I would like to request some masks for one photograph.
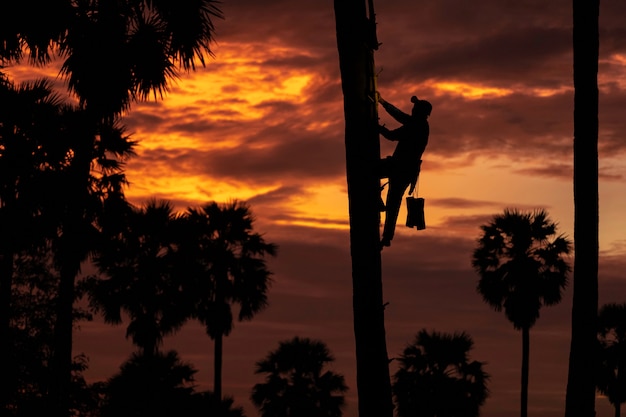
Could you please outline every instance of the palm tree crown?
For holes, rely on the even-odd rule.
[[[253,218],[249,206],[241,202],[235,201],[223,205],[213,202],[198,209],[189,207],[185,217],[189,230],[187,242],[184,246],[187,254],[196,253],[197,283],[200,290],[197,308],[198,319],[204,323],[211,338],[229,334],[233,326],[231,304],[238,304],[239,311],[237,316],[239,320],[249,320],[267,305],[267,292],[269,288],[271,272],[267,269],[264,257],[275,255],[277,248],[274,244],[266,243],[262,235],[253,232]],[[187,243],[194,247],[188,248]]]
[[[474,417],[479,415],[479,407],[483,405],[488,395],[487,383],[489,376],[483,370],[483,362],[469,361],[469,352],[473,347],[473,340],[465,333],[450,334],[435,332],[430,333],[423,328],[417,335],[413,343],[407,346],[399,359],[400,367],[394,376],[393,391],[399,417],[446,417],[459,416]]]
[[[123,310],[129,317],[130,322],[127,328],[127,336],[148,355],[155,353],[164,336],[178,330],[191,315],[188,299],[187,288],[183,285],[175,263],[177,217],[173,212],[172,206],[167,202],[151,201],[142,208],[131,207],[127,213],[125,226],[118,234],[111,234],[108,242],[104,244],[95,260],[96,265],[104,275],[104,279],[93,280],[91,284],[91,304],[96,310],[104,313],[105,321],[116,324],[121,323]]]
[[[523,213],[516,210],[505,210],[504,214],[494,216],[489,224],[481,226],[483,233],[473,254],[472,265],[480,277],[477,289],[484,301],[497,311],[504,309],[506,317],[511,321],[516,329],[531,328],[539,317],[539,310],[542,305],[555,305],[561,301],[563,291],[567,283],[567,275],[570,270],[569,265],[563,256],[571,252],[571,243],[563,234],[555,237],[557,225],[549,220],[547,213],[541,209],[531,213]]]
[[[288,341],[280,342],[278,349],[269,353],[264,360],[257,362],[255,374],[266,374],[265,382],[254,385],[251,397],[254,404],[260,409],[262,417],[341,417],[344,400],[343,394],[347,389],[343,376],[329,371],[323,372],[324,366],[334,360],[324,342],[296,337]]]

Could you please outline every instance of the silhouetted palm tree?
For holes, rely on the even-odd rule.
[[[187,416],[186,409],[191,405],[193,390],[193,376],[196,372],[191,366],[182,362],[175,350],[167,353],[158,353],[148,356],[135,353],[121,366],[120,372],[108,380],[105,387],[105,394],[104,403],[101,409],[102,417],[148,416],[155,417],[170,417]]]
[[[44,244],[45,239],[55,237],[61,223],[58,207],[66,201],[58,192],[66,190],[65,178],[72,160],[73,132],[72,121],[78,110],[62,104],[58,96],[53,93],[50,83],[42,80],[15,86],[6,80],[0,84],[0,169],[0,227],[2,234],[0,246],[0,343],[7,343],[11,280],[14,256],[20,251]],[[72,329],[72,306],[69,302],[67,313],[67,328]],[[71,366],[71,351],[68,356]]]
[[[529,356],[529,331],[539,317],[539,311],[542,306],[554,305],[560,302],[570,268],[563,256],[570,253],[571,247],[570,241],[562,235],[556,236],[557,225],[550,220],[545,210],[537,210],[531,213],[525,213],[514,210],[505,210],[503,214],[494,216],[489,224],[481,226],[483,233],[473,254],[472,265],[480,277],[477,288],[484,301],[497,311],[504,309],[507,319],[513,323],[514,328],[522,331],[522,375],[521,398],[521,417],[527,417]]]
[[[393,392],[399,417],[478,417],[479,409],[484,403],[488,395],[487,384],[489,377],[483,370],[483,362],[469,361],[469,352],[473,346],[473,340],[465,333],[450,334],[435,332],[430,333],[424,329],[417,334],[413,343],[406,347],[400,358],[400,369],[394,374]]]
[[[210,44],[214,33],[213,18],[222,16],[215,0],[205,0],[182,2],[175,0],[150,1],[142,0],[108,1],[80,1],[61,0],[53,2],[5,2],[0,5],[0,59],[20,61],[25,50],[31,59],[39,64],[48,62],[51,55],[58,51],[65,60],[62,69],[70,90],[78,96],[81,106],[86,112],[82,118],[90,130],[72,150],[74,162],[74,179],[64,185],[73,188],[73,206],[64,221],[63,252],[67,258],[61,261],[61,279],[55,355],[57,381],[52,386],[59,391],[55,405],[62,416],[67,414],[67,389],[70,379],[71,344],[72,339],[69,313],[73,299],[74,280],[85,257],[80,243],[88,222],[83,218],[88,206],[86,192],[92,159],[90,155],[98,136],[99,125],[104,121],[109,122],[130,106],[131,100],[145,98],[151,94],[159,95],[166,90],[171,79],[177,75],[177,67],[189,71],[211,54]]]
[[[46,65],[55,54],[64,58],[62,72],[67,77],[69,89],[97,116],[112,116],[126,109],[132,100],[163,93],[167,88],[170,80],[178,76],[178,67],[186,71],[205,64],[205,57],[212,55],[210,45],[214,35],[213,19],[222,17],[218,0],[202,0],[191,2],[172,0],[151,1],[139,0],[78,2],[69,0],[60,0],[53,2],[35,3],[26,1],[1,3],[0,8],[0,59],[20,62],[25,51],[33,63]]]
[[[123,167],[125,160],[133,155],[133,143],[124,133],[124,127],[115,121],[92,124],[86,111],[78,109],[68,115],[66,134],[70,142],[70,151],[67,155],[67,162],[63,169],[55,173],[55,182],[48,182],[50,199],[56,203],[49,206],[48,211],[52,223],[58,225],[56,231],[57,236],[54,240],[55,262],[61,276],[55,328],[55,351],[53,361],[53,377],[55,381],[50,385],[53,392],[50,397],[56,402],[51,407],[66,410],[71,371],[72,341],[72,305],[75,300],[75,280],[81,270],[81,266],[95,250],[100,235],[102,215],[107,207],[124,201],[123,187],[126,183]],[[67,413],[59,411],[61,417]]]
[[[598,316],[598,338],[601,346],[599,365],[596,382],[597,388],[602,394],[606,395],[609,401],[615,407],[615,417],[621,416],[621,404],[626,402],[626,303],[619,304],[611,303],[603,306],[600,310]]]
[[[104,384],[101,412],[98,416],[105,417],[135,417],[139,416],[162,417],[204,417],[208,416],[223,417],[244,417],[242,408],[233,406],[233,398],[227,398],[218,401],[216,397],[210,392],[194,392],[194,375],[197,371],[189,364],[182,362],[175,350],[164,353],[159,352],[148,356],[136,353],[131,356],[121,367],[120,372],[115,375]]]
[[[0,228],[2,235],[0,242],[0,255],[3,267],[0,271],[0,288],[2,304],[1,311],[2,332],[5,331],[8,318],[7,310],[13,254],[20,250],[43,240],[45,236],[41,229],[40,215],[42,211],[43,199],[41,195],[45,188],[40,186],[49,177],[52,170],[59,169],[64,159],[70,143],[62,136],[64,128],[63,123],[64,114],[67,110],[61,103],[58,96],[53,93],[50,83],[43,80],[16,86],[0,75]]]
[[[33,242],[35,236],[43,237],[37,228],[30,229],[40,208],[33,204],[37,194],[36,185],[43,175],[42,165],[55,166],[60,162],[47,155],[50,148],[50,141],[58,135],[61,116],[61,104],[47,82],[42,81],[16,86],[0,75],[0,228],[2,235],[0,243],[0,339],[3,343],[7,342],[11,282],[14,255],[21,249]]]
[[[212,54],[210,46],[214,32],[213,19],[223,17],[216,0],[202,0],[190,2],[182,2],[174,0],[153,1],[137,0],[120,1],[99,1],[74,3],[73,17],[69,21],[69,29],[60,42],[62,55],[66,58],[62,68],[69,86],[87,107],[99,115],[111,115],[127,109],[133,99],[145,99],[151,95],[161,95],[168,87],[170,80],[177,77],[179,68],[190,70],[199,64],[204,65],[205,56]],[[100,71],[92,71],[95,66]]]
[[[130,207],[127,213],[125,227],[117,233],[111,233],[94,260],[100,271],[104,275],[104,279],[92,279],[89,284],[91,305],[97,311],[103,313],[105,321],[109,323],[118,324],[122,322],[122,311],[128,316],[130,321],[127,327],[127,337],[131,337],[134,344],[141,348],[143,355],[148,356],[156,354],[163,337],[179,329],[191,315],[192,311],[186,290],[176,268],[174,253],[177,249],[177,224],[179,220],[174,213],[171,205],[165,201],[158,202],[153,200],[141,208]]]
[[[599,24],[600,0],[572,0],[573,34],[573,74],[574,96],[573,128],[574,134],[573,146],[574,236],[575,251],[574,259],[571,339],[565,412],[565,417],[595,417],[595,403],[594,364],[588,359],[595,354],[597,341],[596,324],[598,309],[598,269],[599,247],[598,135],[599,125],[598,112],[599,100],[598,77],[599,47]]]
[[[8,1],[0,3],[0,59],[15,61],[20,61],[22,57],[26,52],[30,61],[36,64],[44,64],[49,62],[54,49],[65,36],[73,10],[72,0],[60,0],[52,2],[16,1],[12,2]]]
[[[215,341],[214,368],[214,393],[218,398],[222,395],[221,378],[223,347],[223,337],[229,335],[233,327],[232,305],[239,305],[238,320],[249,320],[267,305],[267,293],[270,283],[271,272],[267,269],[265,257],[275,255],[277,249],[276,245],[266,242],[260,234],[253,232],[253,218],[249,207],[244,203],[236,201],[222,205],[212,202],[198,209],[189,208],[185,216],[188,233],[181,246],[181,252],[193,258],[189,264],[195,266],[197,270],[189,272],[196,283],[196,317],[206,328],[207,334]]]
[[[265,382],[255,385],[252,392],[251,399],[260,411],[262,417],[338,417],[342,415],[342,408],[344,404],[344,394],[347,390],[343,376],[330,371],[323,371],[325,366],[334,360],[327,347],[323,342],[304,338],[295,337],[291,340],[280,342],[278,349],[269,353],[266,358],[256,363],[255,374],[265,374]]]

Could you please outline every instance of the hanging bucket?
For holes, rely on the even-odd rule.
[[[424,198],[417,198],[408,196],[406,199],[407,207],[407,215],[406,226],[411,228],[415,227],[419,230],[424,230],[426,227],[425,223],[424,208],[425,201]]]

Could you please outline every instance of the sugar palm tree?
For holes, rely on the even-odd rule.
[[[483,233],[473,254],[472,265],[479,276],[477,290],[488,305],[497,311],[503,310],[508,320],[512,322],[515,329],[522,331],[522,376],[520,413],[522,417],[527,416],[530,329],[539,317],[540,307],[554,305],[561,301],[570,268],[564,256],[571,252],[571,242],[562,235],[556,235],[557,225],[549,219],[546,211],[523,212],[506,209],[503,214],[495,215],[489,224],[481,226]]]
[[[104,402],[100,413],[104,417],[146,416],[163,417],[172,417],[191,414],[184,413],[192,402],[193,386],[193,377],[196,371],[189,365],[182,362],[175,350],[165,353],[157,353],[152,355],[134,354],[122,365],[120,371],[106,382]]]
[[[69,89],[99,117],[117,114],[126,109],[132,101],[165,91],[171,79],[177,76],[179,68],[185,70],[194,69],[196,65],[204,65],[206,57],[212,55],[210,44],[213,40],[215,30],[213,20],[222,17],[218,0],[202,0],[191,2],[181,2],[174,0],[149,1],[145,0],[103,1],[98,0],[85,2],[68,0],[42,3],[31,1],[3,2],[0,6],[0,58],[9,61],[20,62],[25,52],[33,63],[46,64],[56,55],[64,59],[62,73],[67,77]]]
[[[265,242],[264,238],[258,233],[253,232],[253,217],[247,204],[236,201],[222,205],[214,202],[199,208],[189,208],[185,216],[187,235],[181,246],[181,252],[193,258],[189,264],[196,267],[195,271],[191,271],[196,288],[195,316],[205,327],[208,335],[215,341],[214,364],[214,393],[219,399],[222,393],[221,378],[223,347],[223,337],[229,335],[233,327],[233,318],[232,305],[240,307],[236,317],[239,321],[252,319],[254,315],[267,306],[267,293],[270,283],[271,272],[267,269],[265,257],[275,255],[277,248],[274,244]]]
[[[11,281],[13,270],[13,260],[16,253],[25,247],[35,243],[35,236],[41,241],[44,237],[40,227],[35,224],[41,211],[40,184],[46,175],[46,171],[59,165],[62,161],[52,150],[52,142],[59,139],[63,109],[58,96],[54,94],[49,83],[41,81],[19,85],[15,85],[0,74],[0,228],[2,235],[0,242],[0,340],[4,343],[8,341],[7,333],[8,329]]]
[[[603,306],[600,310],[598,316],[598,338],[601,346],[599,364],[596,382],[597,388],[602,394],[606,395],[609,401],[615,408],[615,417],[621,416],[621,404],[626,402],[626,303],[619,304],[611,303]]]
[[[50,405],[61,410],[67,410],[69,386],[71,379],[72,337],[72,305],[76,298],[75,281],[81,269],[82,263],[88,259],[95,249],[100,236],[102,215],[106,207],[124,200],[123,188],[126,183],[123,167],[126,159],[133,155],[134,144],[124,132],[124,128],[116,119],[96,124],[90,122],[90,118],[85,110],[77,109],[68,115],[66,134],[70,143],[70,152],[67,153],[66,164],[51,177],[54,181],[48,183],[48,193],[52,202],[48,207],[47,219],[56,226],[54,242],[55,262],[60,274],[59,293],[55,326],[55,345],[50,399],[55,403]],[[64,416],[66,411],[58,411],[59,415]]]
[[[118,324],[122,323],[122,312],[128,316],[127,336],[140,348],[143,355],[148,356],[156,354],[164,336],[172,333],[179,329],[191,315],[186,289],[177,273],[175,261],[177,216],[169,202],[152,200],[140,208],[130,207],[125,216],[125,226],[118,231],[111,231],[93,260],[103,275],[104,279],[92,279],[89,285],[91,306],[98,312],[102,312],[107,323]]]
[[[226,398],[218,401],[211,392],[195,392],[194,376],[197,371],[189,364],[183,362],[175,351],[170,351],[166,353],[159,352],[154,355],[133,354],[121,367],[120,371],[104,384],[102,406],[98,416],[107,417],[131,417],[140,416],[163,417],[202,417],[206,416],[229,417],[244,417],[242,408],[233,406],[233,398]]]
[[[483,370],[484,362],[470,361],[469,352],[473,346],[473,340],[465,333],[448,334],[428,331],[424,329],[417,334],[413,343],[406,347],[399,359],[400,367],[394,376],[392,388],[399,417],[452,417],[457,416],[478,417],[479,409],[484,403],[488,395],[487,383],[490,376]]]
[[[63,205],[72,199],[73,193],[66,193],[73,160],[73,148],[77,134],[76,120],[80,120],[80,111],[73,107],[62,104],[58,96],[53,93],[50,83],[42,80],[15,86],[5,80],[0,87],[0,191],[0,225],[3,237],[0,243],[0,331],[4,336],[8,330],[8,310],[10,303],[10,291],[14,257],[18,251],[43,244],[46,238],[56,238],[62,223]],[[99,176],[99,182],[109,188],[119,177],[111,174],[110,167],[105,167]],[[71,331],[73,317],[71,302],[67,302],[65,326]],[[71,366],[71,352],[68,352],[68,366]],[[54,239],[56,249],[62,240]],[[5,344],[9,339],[3,336],[0,340]],[[107,158],[101,155],[100,161],[104,163]],[[108,141],[104,140],[100,142],[100,148]],[[69,295],[73,302],[73,293]]]
[[[169,81],[178,76],[179,69],[190,70],[199,64],[204,65],[206,56],[212,54],[210,46],[214,33],[213,19],[223,17],[216,0],[204,0],[189,2],[182,2],[174,0],[151,1],[141,0],[73,2],[73,15],[68,21],[69,29],[60,42],[61,55],[65,58],[62,72],[66,75],[69,87],[87,107],[93,110],[97,115],[106,116],[126,110],[133,100],[146,98],[151,95],[159,95],[167,90]],[[100,71],[92,71],[95,66]]]
[[[265,358],[256,364],[255,374],[265,374],[265,382],[255,385],[252,392],[251,399],[260,411],[262,417],[341,417],[344,403],[344,394],[347,390],[343,376],[330,371],[324,371],[324,367],[334,360],[328,348],[323,342],[304,338],[296,337],[288,341],[280,342],[278,349],[269,353]]]
[[[334,0],[337,45],[342,86],[345,127],[346,171],[350,229],[350,247],[352,266],[353,308],[354,332],[356,351],[358,410],[360,417],[393,417],[393,406],[385,331],[382,283],[382,271],[379,224],[380,177],[374,169],[380,158],[374,63],[374,53],[378,46],[373,0]]]
[[[63,135],[64,127],[63,120],[69,109],[62,105],[58,95],[53,92],[50,83],[44,80],[15,85],[0,74],[0,226],[3,238],[0,242],[0,255],[3,267],[0,273],[0,288],[2,303],[2,329],[6,327],[7,314],[5,312],[10,285],[12,252],[35,243],[35,236],[41,241],[44,236],[40,223],[43,201],[41,197],[46,188],[40,186],[49,178],[52,171],[59,168],[64,162],[65,154],[69,149],[69,143]]]

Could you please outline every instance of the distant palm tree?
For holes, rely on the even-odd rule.
[[[133,417],[137,416],[170,417],[187,416],[186,409],[192,403],[193,385],[193,377],[196,371],[189,365],[182,362],[175,350],[167,353],[159,353],[152,355],[133,354],[121,367],[120,372],[108,380],[105,386],[105,397],[101,412],[102,417]]]
[[[219,400],[210,392],[195,392],[194,375],[197,371],[189,364],[183,362],[175,350],[164,353],[159,352],[148,356],[138,353],[133,354],[121,367],[119,372],[103,384],[103,397],[99,417],[136,417],[140,416],[161,417],[204,417],[208,416],[221,417],[244,417],[243,409],[239,407],[233,407],[233,398],[226,398]]]
[[[430,333],[423,328],[417,335],[413,343],[407,346],[399,359],[400,367],[394,376],[392,388],[399,417],[453,417],[457,416],[474,417],[479,416],[479,409],[484,403],[488,395],[487,384],[489,377],[483,370],[483,362],[469,360],[469,352],[473,346],[473,340],[465,333],[450,334],[435,332]]]
[[[608,400],[615,407],[615,417],[621,416],[621,404],[626,402],[626,303],[618,304],[613,303],[604,305],[600,310],[598,316],[598,338],[601,346],[599,366],[596,382],[598,391],[607,396]]]
[[[221,378],[223,347],[223,337],[229,335],[233,327],[232,305],[239,305],[238,320],[249,320],[267,305],[267,293],[270,283],[271,272],[267,269],[265,257],[275,255],[277,249],[276,245],[266,242],[260,234],[253,232],[253,218],[249,207],[243,203],[236,201],[222,205],[212,202],[198,209],[189,208],[185,216],[188,234],[182,241],[181,251],[184,255],[193,258],[189,264],[195,266],[195,271],[189,271],[196,283],[196,297],[195,314],[197,318],[206,328],[207,334],[215,341],[214,364],[214,393],[219,399],[222,393]]]
[[[560,302],[570,268],[564,256],[571,252],[571,242],[562,235],[556,236],[557,225],[551,221],[544,209],[526,213],[515,210],[505,210],[503,214],[494,216],[489,224],[481,226],[483,233],[473,254],[472,265],[480,277],[477,288],[484,301],[497,311],[504,309],[506,317],[513,323],[514,328],[522,331],[522,362],[521,417],[527,416],[529,357],[529,331],[539,317],[539,311],[542,306],[554,305]]]
[[[177,218],[169,202],[152,200],[140,208],[130,207],[127,213],[125,226],[118,233],[111,233],[94,260],[100,271],[104,275],[104,279],[92,279],[89,284],[91,305],[95,310],[103,313],[106,322],[117,324],[122,323],[122,311],[128,315],[130,322],[127,328],[127,337],[131,337],[134,344],[141,348],[143,354],[147,356],[156,354],[164,336],[178,330],[191,315],[191,308],[187,299],[187,294],[176,269],[175,259]]]
[[[265,382],[255,385],[252,392],[251,399],[260,411],[262,417],[341,417],[344,403],[344,394],[348,389],[344,381],[344,377],[331,371],[323,371],[324,366],[334,360],[324,342],[296,337],[288,341],[280,342],[278,349],[269,353],[266,358],[256,363],[255,374],[265,374]]]

